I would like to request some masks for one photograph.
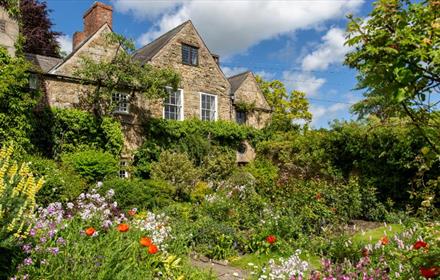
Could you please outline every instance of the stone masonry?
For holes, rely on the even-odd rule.
[[[19,33],[19,27],[16,21],[10,17],[8,13],[4,8],[0,7],[0,46],[2,46],[6,48],[11,56],[15,56],[15,43],[18,37]]]

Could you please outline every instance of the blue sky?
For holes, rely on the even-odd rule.
[[[212,52],[220,54],[222,69],[229,76],[249,69],[267,79],[278,79],[283,81],[289,89],[297,89],[305,91],[311,105],[310,109],[314,117],[311,125],[316,128],[325,127],[334,119],[353,119],[349,112],[350,105],[362,97],[361,92],[351,90],[355,87],[355,72],[342,65],[344,54],[350,49],[343,45],[347,21],[346,14],[351,13],[364,18],[371,11],[373,1],[366,0],[224,0],[107,0],[102,2],[113,5],[113,30],[136,41],[137,46],[140,47],[187,19],[191,19]],[[63,49],[69,53],[71,46],[71,39],[74,32],[82,30],[82,15],[93,4],[93,0],[47,0],[48,7],[52,10],[51,17],[55,25],[54,30],[63,32],[64,36],[60,40]]]

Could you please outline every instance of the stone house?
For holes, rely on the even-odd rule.
[[[252,73],[247,72],[227,78],[220,67],[219,55],[212,54],[191,21],[186,21],[145,46],[135,51],[132,57],[143,63],[155,66],[171,68],[181,74],[181,82],[177,91],[170,90],[168,97],[158,102],[153,102],[141,96],[128,100],[127,95],[123,92],[118,93],[113,96],[114,101],[118,103],[115,113],[122,121],[125,138],[125,144],[124,153],[128,155],[142,144],[142,136],[141,125],[146,118],[151,117],[178,120],[197,118],[208,121],[225,120],[260,128],[264,127],[270,119],[271,110]],[[45,97],[43,101],[45,105],[60,108],[80,107],[81,97],[86,93],[89,86],[82,84],[80,80],[74,76],[74,72],[79,67],[82,56],[87,56],[98,61],[110,59],[115,55],[115,48],[109,47],[104,36],[112,31],[112,7],[96,1],[91,8],[84,13],[83,20],[84,24],[83,31],[76,32],[73,37],[73,52],[63,59],[54,58],[31,54],[26,54],[27,58],[35,65],[35,71],[40,77],[40,83],[45,89]],[[254,154],[252,149],[248,144],[246,151],[237,155],[237,161],[247,161],[253,158]],[[243,103],[251,104],[253,110],[243,110]]]
[[[1,46],[5,47],[10,55],[13,56],[15,55],[15,42],[17,41],[19,33],[19,27],[16,21],[9,16],[8,12],[4,9],[0,7],[0,46]]]

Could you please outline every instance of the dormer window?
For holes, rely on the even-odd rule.
[[[118,93],[113,93],[112,97],[112,101],[114,105],[114,113],[124,114],[128,114],[129,112],[129,97],[127,93],[126,93],[116,92]]]
[[[196,66],[198,65],[198,48],[196,47],[185,44],[182,44],[182,63],[187,65]]]

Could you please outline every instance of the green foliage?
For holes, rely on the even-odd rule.
[[[61,157],[63,164],[73,169],[89,182],[101,181],[105,178],[116,176],[119,169],[119,163],[111,153],[94,150],[90,149],[87,150],[64,154]]]
[[[255,178],[256,182],[256,188],[257,192],[271,196],[271,192],[276,188],[278,177],[279,168],[270,161],[264,158],[259,158],[261,159],[257,159],[246,166],[245,169],[248,172]]]
[[[272,109],[272,121],[271,125],[278,130],[289,130],[293,127],[291,122],[301,120],[307,123],[311,121],[312,115],[309,111],[309,102],[305,97],[305,93],[295,90],[289,93],[288,93],[284,84],[279,80],[267,81],[263,80],[259,75],[256,78],[260,88],[262,91],[269,105]]]
[[[82,65],[75,74],[87,84],[96,84],[88,92],[82,106],[93,112],[96,116],[109,115],[113,112],[116,104],[112,103],[112,94],[123,91],[129,95],[128,101],[132,102],[138,94],[146,97],[149,99],[157,99],[167,96],[166,86],[171,86],[176,90],[180,81],[180,75],[171,69],[160,69],[149,64],[145,64],[132,56],[135,49],[133,42],[128,40],[117,34],[111,33],[107,35],[107,49],[115,55],[110,59],[97,61],[90,57],[84,56],[81,61]]]
[[[21,57],[11,57],[3,47],[0,47],[0,143],[3,143],[12,141],[18,144],[18,147],[29,150],[31,148],[30,135],[32,128],[31,118],[33,109],[41,92],[28,89],[28,82],[29,74],[26,72],[30,65]]]
[[[253,103],[249,103],[242,101],[238,101],[234,103],[234,108],[235,106],[236,111],[243,112],[247,113],[250,112],[254,111],[256,107],[255,102],[255,100]]]
[[[375,3],[372,13],[365,19],[355,19],[351,17],[348,27],[348,37],[347,44],[356,48],[347,55],[345,63],[349,66],[358,70],[358,88],[366,90],[366,105],[372,104],[370,98],[385,96],[380,100],[392,101],[396,104],[405,101],[407,105],[418,101],[425,101],[426,97],[439,83],[440,58],[435,46],[439,44],[440,32],[439,10],[440,8],[438,3],[427,1],[416,3],[404,0],[396,0],[390,1],[380,0]],[[386,107],[387,102],[375,103],[376,106]]]
[[[195,167],[193,163],[186,154],[179,153],[175,152],[165,151],[161,153],[158,162],[153,163],[151,167],[151,177],[156,180],[164,180],[170,183],[175,189],[176,195],[180,198],[187,198],[189,194],[199,179],[200,177],[200,171]]]
[[[374,8],[370,15],[364,19],[356,19],[350,16],[350,22],[348,26],[348,38],[346,44],[355,48],[346,56],[345,64],[358,71],[357,77],[358,81],[357,88],[364,90],[364,99],[352,108],[362,117],[373,114],[379,117],[383,122],[393,116],[406,116],[424,138],[432,151],[438,156],[440,152],[438,147],[439,129],[439,115],[437,102],[431,100],[438,91],[440,86],[440,58],[438,50],[440,30],[440,5],[435,1],[424,0],[415,2],[407,0],[380,0],[375,3]]]
[[[67,153],[90,148],[102,149],[114,155],[119,155],[123,146],[123,135],[121,125],[119,122],[109,117],[97,118],[88,112],[76,109],[50,109],[46,109],[35,113],[36,128],[33,137],[33,141],[42,153],[56,158],[63,153]]]
[[[209,153],[203,160],[203,164],[202,166],[203,172],[203,176],[206,180],[211,181],[216,181],[225,180],[233,173],[236,168],[236,152],[233,150],[216,146],[214,146]]]
[[[180,121],[173,121],[158,119],[151,119],[146,122],[144,127],[145,137],[145,141],[141,148],[136,152],[134,165],[136,174],[146,178],[150,177],[151,166],[152,162],[157,161],[162,150],[172,150],[187,154],[193,161],[198,166],[202,165],[210,157],[209,155],[220,149],[231,153],[230,149],[236,149],[242,141],[249,139],[257,139],[262,133],[262,132],[252,128],[225,121],[208,122],[195,119]]]
[[[131,208],[146,209],[162,208],[173,202],[173,198],[175,194],[174,188],[167,183],[162,181],[135,179],[127,179],[115,178],[103,181],[103,186],[98,190],[104,195],[108,190],[113,189],[115,193],[114,197],[117,202],[119,207],[123,209],[133,209]]]
[[[67,202],[73,200],[86,190],[87,186],[83,178],[73,171],[73,169],[58,163],[53,160],[36,156],[28,156],[24,159],[29,163],[31,169],[34,170],[35,174],[39,176],[44,176],[45,180],[45,184],[37,194],[36,199],[39,206],[45,206],[54,202]]]

